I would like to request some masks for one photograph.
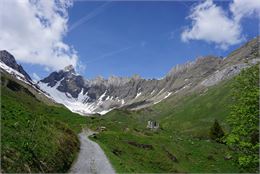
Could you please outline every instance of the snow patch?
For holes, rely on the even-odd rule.
[[[138,98],[141,94],[141,92],[137,93],[137,94],[135,98]]]
[[[185,89],[190,87],[192,84],[193,83],[190,83],[184,86],[180,89],[177,90],[173,93],[175,94]]]
[[[166,96],[163,98],[165,99],[169,97],[172,93],[173,92],[168,92]]]
[[[104,110],[100,112],[97,112],[101,115],[104,115],[108,113],[109,112],[115,108],[112,108],[108,110]]]
[[[72,98],[71,94],[66,92],[65,95],[66,93],[67,97]]]
[[[99,98],[98,100],[103,100],[103,99],[105,96],[107,92],[107,89]]]
[[[1,60],[0,62],[0,68],[7,72],[8,73],[16,77],[16,78],[24,83],[29,85],[35,89],[39,94],[43,94],[44,95],[50,99],[53,99],[49,96],[43,91],[39,89],[36,83],[28,79],[26,79],[24,75],[19,72],[8,66],[4,63]]]
[[[161,90],[160,90],[158,94],[156,95],[158,95],[166,89],[164,88]]]
[[[0,61],[0,68],[2,68],[4,70],[8,73],[15,76],[16,77],[21,81],[26,82],[24,83],[30,84],[27,79],[26,79],[24,75],[8,66],[4,63]]]
[[[160,102],[169,97],[172,93],[173,92],[167,92],[166,96],[162,99],[161,99],[157,101],[153,103],[156,104]]]
[[[87,99],[89,97],[87,95],[83,95],[83,88],[82,90],[79,94],[78,98],[72,98],[74,97],[69,98],[66,94],[57,90],[57,88],[60,84],[63,79],[59,81],[58,81],[54,87],[52,87],[48,86],[48,84],[40,82],[39,83],[40,88],[45,91],[58,103],[60,103],[64,105],[70,110],[73,112],[83,115],[91,114],[95,113],[93,110],[97,108],[94,106],[94,103],[85,103],[84,105],[83,101]]]

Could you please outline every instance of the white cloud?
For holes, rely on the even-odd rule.
[[[11,52],[16,58],[22,62],[42,65],[50,68],[51,69],[59,69],[69,64],[76,66],[78,58],[77,53],[72,47],[63,42],[63,38],[67,31],[67,27],[68,17],[67,10],[72,4],[72,0],[45,0],[41,1],[35,0],[1,0],[0,13],[1,20],[0,21],[0,50],[6,50]]]
[[[44,69],[46,72],[50,72],[51,71],[49,67],[45,66],[47,67],[44,67]]]
[[[258,15],[259,18],[260,12],[260,1],[258,0],[234,0],[234,2],[230,4],[230,10],[233,14],[234,20],[239,22],[240,21],[242,17],[250,16],[254,14]]]
[[[187,18],[192,20],[191,27],[185,29],[181,36],[183,41],[186,42],[190,40],[203,40],[211,43],[215,43],[219,47],[226,50],[229,46],[237,44],[244,40],[244,36],[242,34],[242,27],[240,23],[243,17],[253,15],[251,14],[259,13],[260,9],[260,1],[252,0],[236,0],[230,4],[229,9],[232,14],[232,17],[229,17],[227,13],[220,7],[214,4],[212,0],[209,0],[199,4],[191,9],[191,13]]]

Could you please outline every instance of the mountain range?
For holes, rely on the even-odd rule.
[[[57,173],[72,172],[72,164],[80,164],[86,172],[85,167],[90,168],[98,166],[91,163],[87,164],[85,162],[93,159],[96,154],[84,142],[86,138],[77,136],[80,132],[90,129],[96,132],[88,138],[98,143],[117,173],[163,173],[167,172],[178,173],[202,172],[220,173],[259,172],[258,167],[245,168],[238,165],[238,155],[243,155],[240,151],[211,137],[212,133],[222,129],[226,137],[230,135],[230,125],[228,121],[233,105],[239,103],[232,98],[234,90],[239,89],[239,95],[248,95],[242,103],[247,109],[255,113],[252,118],[256,118],[254,124],[258,132],[258,118],[259,81],[258,77],[260,60],[259,51],[259,37],[247,43],[224,58],[212,56],[199,57],[193,62],[175,66],[161,79],[144,79],[137,75],[130,77],[117,77],[113,76],[107,79],[100,77],[89,80],[78,74],[72,66],[67,66],[62,70],[53,72],[47,77],[37,82],[33,81],[23,67],[17,63],[14,56],[7,51],[0,51],[1,101],[1,145],[2,149],[1,158],[1,173]],[[92,155],[87,155],[80,150],[83,148]],[[82,160],[75,161],[77,156],[83,156]],[[245,121],[245,126],[252,125],[249,121]],[[251,140],[253,133],[246,136]],[[100,165],[105,161],[96,160]],[[251,91],[255,91],[255,95],[251,97]],[[250,101],[249,105],[244,105],[245,101]],[[258,149],[254,154],[258,157]],[[249,85],[245,88],[244,82]],[[245,89],[245,94],[241,92]],[[86,115],[90,117],[81,117]]]
[[[100,77],[90,80],[85,78],[77,73],[72,65],[67,66],[62,70],[53,72],[47,77],[36,83],[32,81],[30,77],[25,71],[22,66],[17,64],[14,57],[8,52],[4,50],[0,52],[0,62],[1,72],[6,72],[16,77],[17,79],[26,83],[33,87],[40,95],[45,96],[51,101],[53,100],[58,103],[62,104],[72,111],[84,115],[88,115],[96,113],[104,114],[116,108],[124,108],[134,110],[147,107],[158,103],[171,96],[185,95],[191,92],[200,90],[205,91],[211,86],[215,85],[224,80],[232,77],[237,74],[243,69],[253,65],[260,61],[258,53],[259,47],[259,38],[255,38],[231,53],[226,58],[211,56],[200,57],[193,61],[182,65],[178,65],[173,68],[161,79],[145,79],[137,75],[130,77],[120,77],[112,76],[107,79]]]

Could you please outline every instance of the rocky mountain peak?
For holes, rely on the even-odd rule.
[[[138,80],[142,79],[140,75],[136,74],[135,74],[130,78],[133,80]]]
[[[41,80],[41,82],[46,83],[50,86],[52,87],[56,85],[59,81],[63,86],[69,85],[75,83],[80,83],[81,85],[85,83],[85,82],[82,76],[76,74],[74,67],[71,65],[69,65],[64,68],[64,69],[57,71],[53,72],[47,77]],[[66,85],[65,84],[66,82]]]
[[[76,74],[76,72],[73,66],[74,65],[70,65],[66,66],[63,70],[64,72],[68,72],[74,74]]]
[[[195,61],[191,61],[181,65],[178,64],[170,70],[170,71],[167,75],[167,77],[179,76],[178,75],[191,70],[197,67],[204,67],[209,66],[213,67],[216,66],[216,67],[221,63],[222,59],[218,57],[209,55],[209,56],[198,57]]]
[[[178,64],[170,70],[170,72],[166,75],[169,76],[173,76],[179,73],[181,73],[194,65],[194,62],[187,62],[187,63],[180,65]]]
[[[6,65],[11,66],[15,66],[13,65],[17,64],[15,59],[13,55],[11,55],[8,51],[4,50],[1,50],[0,53],[0,60],[6,64]]]
[[[91,85],[92,84],[95,85],[99,85],[104,84],[106,80],[105,81],[104,77],[100,76],[97,76],[97,77],[89,81]]]
[[[210,55],[207,56],[199,57],[195,60],[195,62],[193,63],[197,64],[201,64],[213,61],[219,61],[223,60],[219,57],[214,56]]]
[[[110,76],[107,81],[108,81],[108,85],[119,86],[123,85],[130,81],[130,78],[126,77],[120,77],[114,76]]]
[[[0,53],[0,61],[2,62],[11,68],[17,71],[23,75],[24,75],[24,76],[26,79],[31,81],[31,80],[30,76],[26,73],[22,66],[17,63],[13,55],[11,55],[8,51],[4,50],[1,50]]]
[[[173,95],[184,95],[191,92],[203,89],[216,84],[225,79],[232,77],[237,74],[243,69],[251,65],[251,63],[259,61],[259,55],[257,51],[259,48],[257,39],[255,39],[244,46],[238,49],[225,58],[213,56],[207,56],[199,57],[195,60],[182,65],[178,65],[171,69],[169,73],[164,78],[151,80],[142,78],[138,75],[134,75],[131,77],[123,77],[111,76],[107,79],[100,76],[94,79],[88,80],[84,79],[82,76],[74,74],[75,71],[72,65],[58,72],[54,72],[48,77],[42,80],[41,86],[46,87],[51,92],[55,91],[60,95],[54,95],[53,97],[61,96],[56,99],[75,112],[83,114],[90,113],[104,113],[114,108],[118,108],[122,107],[132,109],[140,109],[157,103]],[[66,98],[69,102],[64,101]]]
[[[241,47],[230,53],[224,60],[225,64],[228,65],[237,63],[242,62],[249,61],[247,60],[255,61],[254,59],[258,58],[259,60],[260,54],[260,46],[259,48],[260,42],[260,36],[259,36],[249,41]]]

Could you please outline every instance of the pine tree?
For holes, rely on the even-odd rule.
[[[213,126],[211,127],[209,135],[212,140],[216,140],[217,142],[221,142],[222,137],[224,136],[224,132],[217,120],[215,119]]]

